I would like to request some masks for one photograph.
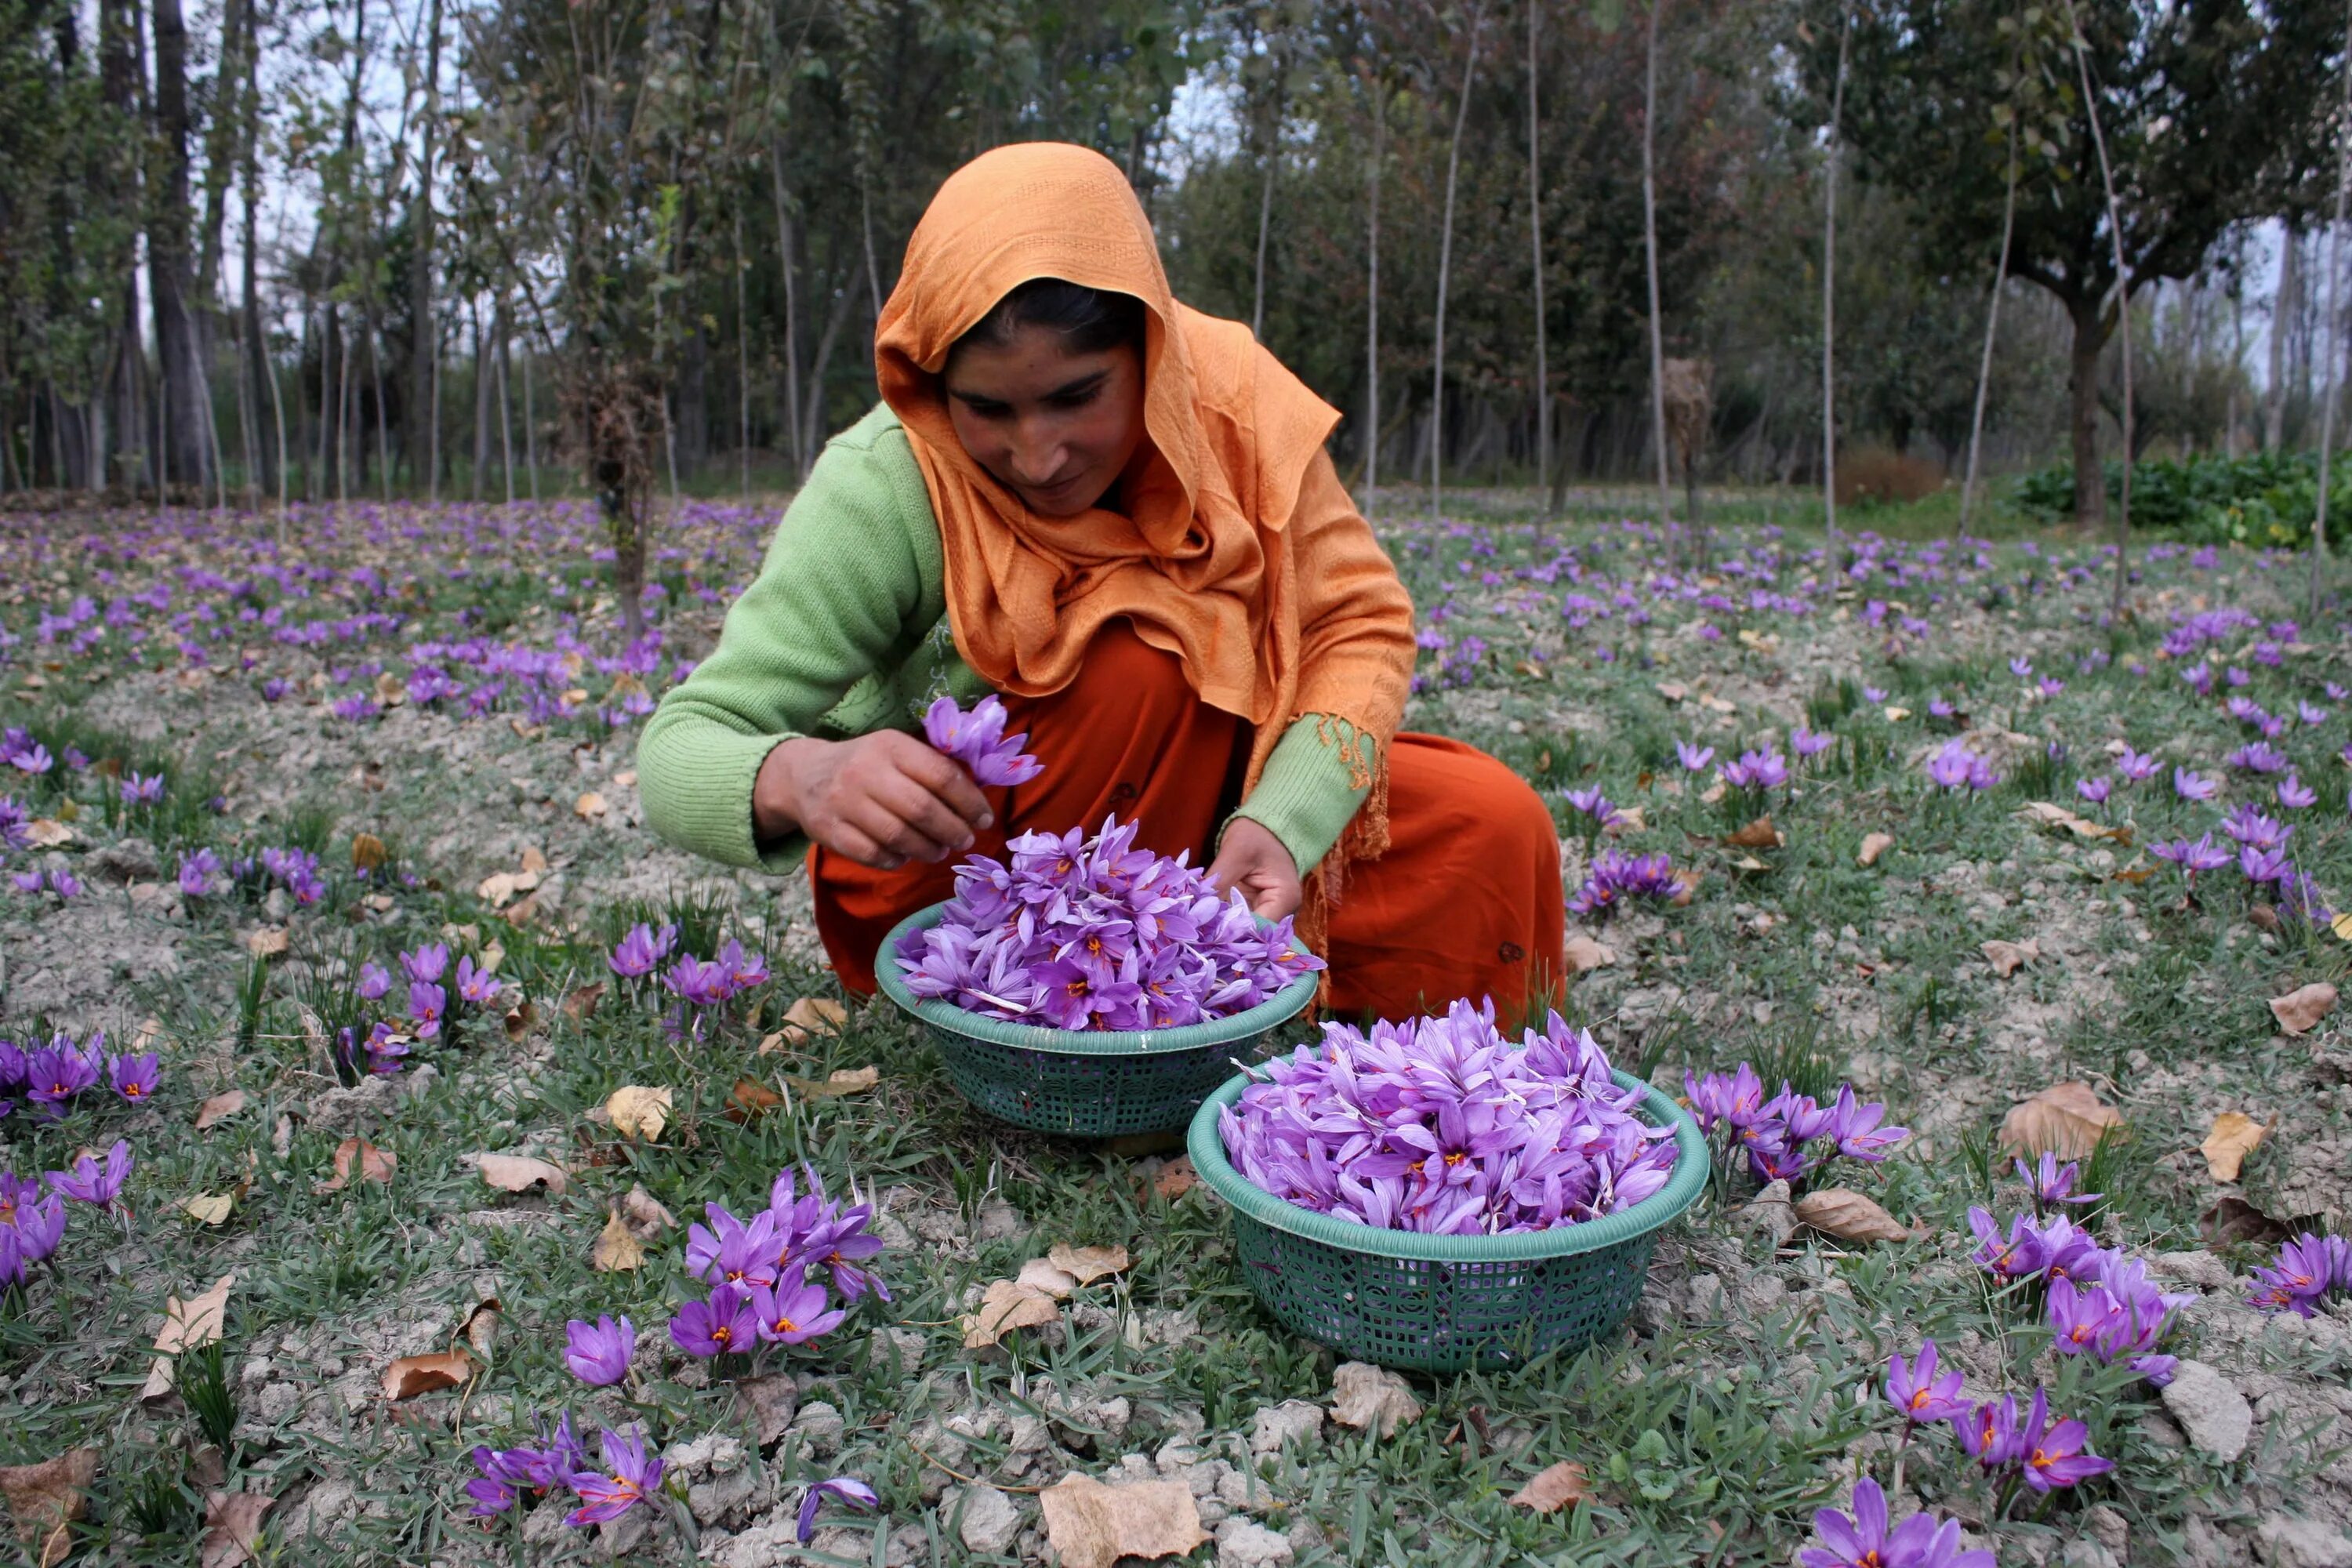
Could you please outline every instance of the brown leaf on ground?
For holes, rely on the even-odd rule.
[[[531,1157],[485,1152],[478,1155],[479,1169],[485,1182],[495,1189],[520,1194],[543,1183],[551,1195],[562,1196],[568,1184],[568,1175],[560,1166]]]
[[[1843,1240],[1857,1242],[1893,1242],[1909,1239],[1910,1232],[1873,1199],[1849,1189],[1831,1188],[1806,1194],[1794,1204],[1792,1212],[1798,1222],[1823,1234]]]
[[[200,1568],[237,1568],[253,1559],[258,1548],[260,1520],[276,1500],[264,1493],[212,1491],[206,1495],[206,1509],[200,1547]]]
[[[164,1026],[159,1018],[150,1016],[138,1025],[130,1047],[133,1053],[144,1053],[157,1048],[164,1032]]]
[[[1893,847],[1895,841],[1892,836],[1883,832],[1874,832],[1864,836],[1859,847],[1856,857],[1857,864],[1865,868],[1873,866],[1885,850]]]
[[[1061,1309],[1052,1297],[1034,1288],[1002,1279],[990,1282],[977,1311],[961,1318],[965,1348],[977,1349],[996,1345],[1003,1334],[1017,1329],[1041,1326],[1059,1320]]]
[[[639,1184],[634,1185],[621,1202],[620,1210],[633,1233],[641,1240],[651,1240],[676,1225],[675,1217]]]
[[[671,1089],[628,1084],[614,1092],[604,1106],[614,1129],[625,1137],[649,1141],[657,1140],[671,1116],[673,1100]]]
[[[2210,1177],[2217,1183],[2234,1183],[2239,1180],[2244,1160],[2263,1142],[2272,1124],[2260,1122],[2235,1110],[2218,1113],[2200,1149],[2208,1162]]]
[[[1786,844],[1785,835],[1775,828],[1770,816],[1768,813],[1751,821],[1733,833],[1723,837],[1718,841],[1726,847],[1751,849],[1775,848]]]
[[[2336,987],[2322,982],[2305,985],[2283,996],[2271,1000],[2269,1006],[2283,1030],[2291,1035],[2300,1035],[2307,1032],[2336,1007],[2339,997]]]
[[[643,1264],[644,1246],[628,1226],[616,1207],[610,1212],[607,1223],[593,1244],[590,1261],[593,1269],[605,1272],[635,1270]]]
[[[562,1004],[562,1012],[575,1023],[584,1022],[593,1015],[607,991],[604,982],[593,982],[578,987],[567,994]]]
[[[1171,1203],[1197,1185],[1199,1179],[1188,1155],[1179,1155],[1150,1171],[1148,1178],[1151,1189],[1162,1198]]]
[[[835,1036],[847,1020],[846,1007],[839,1002],[823,997],[803,997],[796,999],[785,1011],[778,1029],[763,1037],[759,1047],[762,1055],[803,1044],[812,1035]]]
[[[1538,1513],[1549,1513],[1589,1501],[1594,1494],[1583,1466],[1574,1461],[1560,1461],[1538,1473],[1507,1501]]]
[[[2104,1136],[2122,1134],[2125,1126],[2121,1112],[2101,1101],[2088,1085],[2071,1080],[2054,1085],[2013,1107],[2005,1117],[1998,1139],[2003,1152],[2032,1158],[2047,1150],[2063,1160],[2087,1157]]]
[[[78,836],[77,831],[66,823],[51,818],[38,818],[29,824],[26,830],[31,847],[38,848],[55,848],[72,842]]]
[[[873,1089],[878,1082],[878,1068],[870,1065],[863,1068],[835,1069],[825,1079],[816,1080],[788,1075],[785,1080],[793,1092],[804,1099],[823,1100],[859,1094]]]
[[[446,1352],[400,1357],[389,1364],[381,1377],[381,1388],[387,1401],[403,1401],[425,1393],[463,1384],[474,1374],[475,1363],[470,1354],[460,1348]]]
[[[1013,1282],[1016,1286],[1039,1292],[1058,1300],[1066,1299],[1076,1288],[1076,1279],[1046,1258],[1033,1258],[1024,1264]]]
[[[383,841],[373,833],[360,832],[353,835],[351,847],[352,862],[354,869],[372,872],[382,868],[387,859],[387,849]]]
[[[2132,830],[2129,825],[2112,826],[2085,818],[2068,808],[2050,802],[2032,802],[2021,808],[2018,814],[2041,826],[2062,828],[2085,839],[2113,839],[2126,846],[2130,842]]]
[[[1689,906],[1704,878],[1704,871],[1694,868],[1685,868],[1674,871],[1674,879],[1678,889],[1668,900],[1669,907],[1681,908]]]
[[[2284,926],[2275,909],[2270,905],[2252,904],[2246,910],[2247,921],[2260,931],[2275,937],[2283,931]]]
[[[1087,1476],[1072,1474],[1039,1493],[1048,1541],[1063,1568],[1109,1568],[1122,1557],[1156,1559],[1186,1553],[1211,1539],[1202,1526],[1192,1490],[1181,1481],[1133,1481],[1111,1487]]]
[[[499,1298],[490,1295],[478,1301],[461,1323],[457,1338],[463,1340],[476,1353],[486,1361],[490,1357],[501,1321],[502,1305]]]
[[[165,1321],[153,1343],[152,1350],[157,1352],[139,1397],[142,1400],[157,1398],[173,1387],[173,1357],[221,1339],[224,1331],[226,1301],[236,1276],[232,1274],[223,1276],[205,1290],[184,1302],[175,1296],[167,1296]]]
[[[1047,1259],[1051,1264],[1071,1277],[1076,1284],[1083,1286],[1099,1278],[1123,1272],[1129,1267],[1130,1259],[1127,1247],[1118,1245],[1076,1247],[1066,1244],[1057,1244],[1049,1249]]]
[[[223,1224],[233,1213],[235,1198],[232,1194],[196,1194],[180,1201],[175,1206],[199,1223],[210,1226]]]
[[[592,822],[603,818],[607,813],[608,805],[604,796],[597,792],[590,791],[582,794],[575,802],[573,812],[583,820]]]
[[[2037,938],[2019,943],[1996,939],[1984,942],[1979,949],[1998,977],[2007,978],[2023,964],[2041,960]]]
[[[1698,798],[1703,804],[1713,805],[1721,801],[1728,791],[1728,786],[1719,778],[1701,793]]]
[[[283,954],[288,951],[289,940],[288,932],[283,927],[268,926],[257,929],[247,934],[244,940],[247,952],[256,958],[267,959]]]
[[[382,1184],[390,1184],[397,1165],[396,1156],[354,1136],[343,1139],[333,1153],[333,1178],[317,1186],[317,1192],[331,1192],[342,1189],[354,1178]]]
[[[723,1113],[728,1119],[740,1124],[746,1123],[782,1104],[782,1095],[755,1079],[747,1077],[740,1079],[730,1092]]]
[[[1403,1376],[1368,1363],[1349,1361],[1334,1368],[1330,1408],[1333,1419],[1344,1426],[1372,1431],[1382,1439],[1391,1436],[1398,1426],[1416,1420],[1423,1408]]]
[[[2210,1249],[2238,1244],[2273,1247],[2289,1239],[2304,1226],[2276,1218],[2233,1194],[2221,1197],[2200,1216],[2200,1233]]]
[[[502,1027],[509,1039],[519,1039],[527,1034],[537,1016],[535,1005],[528,997],[520,999],[507,1008],[502,1016]]]
[[[39,1568],[53,1568],[69,1554],[72,1546],[70,1524],[84,1515],[89,1489],[95,1477],[100,1451],[93,1447],[77,1447],[36,1464],[0,1468],[0,1498],[5,1500],[18,1539]]]
[[[1618,959],[1615,951],[1591,937],[1579,933],[1567,938],[1564,951],[1565,961],[1570,973],[1579,975],[1598,968],[1613,965]]]
[[[243,1109],[247,1098],[244,1090],[231,1089],[206,1099],[200,1105],[194,1123],[195,1130],[205,1131]]]
[[[1688,697],[1687,688],[1682,683],[1674,681],[1658,682],[1654,688],[1660,697],[1669,703],[1679,703]]]

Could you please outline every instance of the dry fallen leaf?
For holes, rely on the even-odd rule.
[[[353,869],[372,872],[383,868],[387,857],[387,848],[383,840],[375,835],[361,831],[352,837],[351,850]]]
[[[466,1350],[454,1348],[446,1352],[401,1357],[390,1363],[382,1375],[381,1385],[384,1397],[391,1402],[405,1400],[425,1393],[463,1384],[473,1375],[475,1368],[472,1356]]]
[[[1338,1424],[1360,1430],[1372,1430],[1381,1438],[1389,1438],[1399,1426],[1416,1420],[1423,1409],[1406,1380],[1399,1374],[1368,1363],[1349,1361],[1334,1368],[1331,1413]]]
[[[1806,1194],[1793,1205],[1793,1214],[1798,1222],[1837,1239],[1860,1242],[1891,1242],[1909,1239],[1910,1232],[1873,1199],[1849,1189],[1831,1188]]]
[[[782,1096],[775,1090],[751,1078],[740,1078],[730,1092],[723,1113],[728,1119],[740,1124],[746,1123],[782,1104]]]
[[[788,1075],[785,1080],[795,1093],[805,1099],[828,1099],[857,1094],[872,1089],[878,1083],[878,1068],[870,1065],[863,1068],[835,1069],[824,1080],[816,1080]]]
[[[520,998],[507,1008],[502,1016],[502,1028],[509,1039],[520,1039],[528,1032],[536,1017],[535,1005],[527,998]]]
[[[1063,1568],[1110,1568],[1121,1557],[1157,1559],[1188,1552],[1211,1539],[1202,1526],[1192,1490],[1181,1481],[1135,1481],[1111,1487],[1091,1478],[1072,1474],[1039,1493],[1048,1541]]]
[[[502,1303],[497,1296],[486,1296],[477,1302],[461,1323],[456,1338],[462,1340],[480,1357],[487,1361],[490,1356],[502,1320]]]
[[[1076,1288],[1076,1281],[1071,1275],[1045,1258],[1033,1258],[1024,1264],[1013,1283],[1020,1288],[1036,1291],[1058,1300],[1066,1299]]]
[[[142,1400],[157,1398],[173,1387],[173,1356],[219,1340],[223,1335],[227,1298],[235,1279],[234,1274],[224,1276],[205,1291],[184,1302],[174,1296],[167,1296],[165,1321],[152,1348],[157,1352],[139,1397]]]
[[[1129,1265],[1129,1255],[1123,1245],[1076,1247],[1057,1243],[1048,1252],[1047,1260],[1055,1267],[1071,1277],[1077,1285],[1086,1285],[1099,1278],[1126,1271]]]
[[[164,1034],[164,1026],[161,1020],[152,1016],[143,1019],[137,1027],[130,1049],[136,1054],[156,1049]]]
[[[2270,1127],[2235,1110],[2218,1113],[2200,1150],[2208,1161],[2210,1178],[2218,1183],[2234,1183],[2239,1180],[2245,1158],[2263,1142]]]
[[[813,1035],[833,1036],[846,1021],[846,1006],[835,1000],[818,997],[803,997],[795,1000],[785,1011],[778,1030],[762,1038],[760,1048],[763,1054],[803,1043]]]
[[[509,1193],[521,1193],[543,1183],[551,1195],[561,1196],[566,1189],[568,1175],[562,1168],[548,1162],[530,1157],[483,1152],[478,1157],[480,1173],[488,1185]]]
[[[1891,835],[1882,832],[1874,832],[1865,836],[1861,842],[1856,858],[1857,864],[1864,868],[1873,866],[1887,848],[1892,847],[1895,841]]]
[[[1785,844],[1785,836],[1775,828],[1770,816],[1767,814],[1753,820],[1735,832],[1723,837],[1719,842],[1727,847],[1753,849],[1778,847]]]
[[[1719,778],[1701,793],[1698,798],[1703,804],[1713,805],[1722,800],[1727,793],[1729,786]]]
[[[2068,808],[2050,802],[2032,802],[2021,808],[2018,814],[2041,826],[2063,828],[2084,839],[2113,839],[2127,845],[2133,833],[2129,826],[2111,826],[2084,818]]]
[[[1151,1188],[1162,1198],[1171,1203],[1197,1185],[1199,1179],[1188,1155],[1180,1155],[1160,1166],[1150,1177]]]
[[[979,1349],[997,1344],[1003,1334],[1016,1329],[1041,1326],[1059,1320],[1061,1310],[1052,1297],[1032,1287],[1000,1279],[988,1284],[978,1310],[961,1320],[966,1349]]]
[[[207,1494],[204,1532],[200,1546],[200,1568],[236,1568],[252,1560],[257,1551],[260,1520],[276,1500],[268,1494],[242,1491],[236,1492],[214,1491]]]
[[[31,847],[41,848],[58,847],[71,842],[78,836],[76,830],[65,823],[53,818],[37,818],[29,824],[26,830]]]
[[[354,1136],[346,1138],[338,1145],[333,1157],[333,1178],[319,1185],[318,1192],[331,1192],[342,1189],[352,1180],[355,1167],[359,1179],[389,1184],[396,1168],[397,1157]]]
[[[1660,697],[1669,703],[1679,703],[1688,696],[1687,688],[1680,682],[1667,681],[1655,684],[1654,689]]]
[[[232,1089],[205,1099],[200,1105],[194,1126],[199,1131],[206,1130],[241,1110],[246,1102],[246,1093],[240,1089]]]
[[[594,1014],[605,993],[606,987],[604,982],[594,982],[576,988],[565,995],[561,1007],[565,1016],[576,1023],[583,1022]]]
[[[176,1206],[201,1224],[207,1226],[217,1226],[225,1222],[233,1212],[234,1195],[229,1194],[199,1194],[182,1200]]]
[[[635,1270],[643,1265],[644,1246],[623,1219],[616,1207],[609,1213],[608,1222],[593,1243],[590,1260],[593,1269],[607,1272]]]
[[[2301,1227],[2277,1219],[2235,1194],[2222,1196],[2200,1217],[2200,1230],[2210,1249],[2235,1244],[2248,1244],[2268,1247],[2288,1240]]]
[[[1674,871],[1674,879],[1678,889],[1668,900],[1670,907],[1682,908],[1690,904],[1704,878],[1703,870],[1686,867]]]
[[[266,959],[285,953],[289,944],[288,931],[282,927],[269,926],[257,929],[248,933],[245,939],[245,947],[253,957]]]
[[[675,1217],[639,1184],[634,1185],[622,1200],[621,1210],[632,1232],[641,1240],[650,1240],[676,1225]]]
[[[1579,933],[1568,938],[1565,946],[1565,959],[1571,973],[1580,974],[1598,968],[1614,965],[1617,956],[1614,950],[1588,936]]]
[[[650,1141],[657,1140],[672,1113],[672,1089],[628,1084],[613,1093],[604,1106],[614,1129],[625,1137]]]
[[[95,1447],[77,1447],[36,1464],[0,1468],[0,1499],[5,1499],[18,1538],[39,1568],[52,1568],[68,1555],[72,1548],[70,1524],[82,1517],[100,1454]]]
[[[1548,1513],[1588,1501],[1592,1494],[1584,1467],[1574,1461],[1560,1461],[1538,1473],[1507,1500],[1511,1504],[1528,1509],[1538,1513]]]
[[[2282,1029],[2291,1035],[2300,1035],[2308,1031],[2335,1008],[2338,999],[2336,987],[2323,982],[2306,984],[2283,996],[2273,999],[2269,1005]]]
[[[2007,978],[2024,963],[2040,960],[2041,956],[2037,939],[2031,939],[2021,944],[1997,939],[1982,942],[1980,951],[1998,976]]]
[[[2032,1158],[2045,1150],[2064,1160],[2088,1157],[2104,1135],[2120,1132],[2124,1125],[2120,1112],[2102,1102],[2088,1085],[2071,1080],[2052,1086],[2010,1110],[2000,1131],[2000,1143],[2004,1152]]]
[[[608,806],[604,797],[591,790],[581,795],[575,803],[574,808],[575,814],[584,820],[593,821],[600,819],[607,814]]]

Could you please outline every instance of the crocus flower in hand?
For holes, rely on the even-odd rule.
[[[618,1383],[626,1374],[635,1344],[636,1333],[629,1319],[601,1315],[593,1324],[578,1319],[568,1321],[565,1363],[575,1377],[590,1386],[607,1386]]]
[[[1043,773],[1043,762],[1022,752],[1027,733],[1003,734],[1008,715],[1000,699],[992,693],[967,713],[950,697],[942,696],[934,701],[925,714],[925,735],[934,749],[965,763],[977,781],[984,785],[1015,785],[1028,782]]]
[[[117,1139],[101,1163],[87,1152],[75,1162],[72,1172],[52,1171],[46,1173],[52,1188],[67,1196],[102,1207],[113,1205],[134,1163],[129,1142]]]
[[[850,1477],[832,1477],[820,1481],[807,1489],[799,1509],[796,1528],[796,1540],[804,1544],[814,1537],[817,1516],[826,1499],[831,1498],[861,1509],[871,1509],[878,1505],[878,1494],[865,1482]]]
[[[579,1527],[617,1519],[641,1502],[648,1502],[656,1495],[664,1468],[659,1456],[647,1453],[642,1436],[635,1427],[625,1436],[606,1427],[602,1434],[602,1452],[609,1474],[585,1470],[569,1477],[571,1486],[584,1505],[566,1516],[566,1524]]]
[[[1890,1358],[1885,1391],[1887,1398],[1903,1415],[1906,1425],[1945,1421],[1969,1409],[1969,1405],[1961,1395],[1965,1375],[1956,1369],[1938,1376],[1938,1350],[1933,1339],[1924,1340],[1915,1363],[1908,1363],[1898,1354]]]

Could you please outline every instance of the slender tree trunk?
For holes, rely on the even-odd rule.
[[[352,390],[352,344],[343,339],[340,311],[333,321],[338,374],[335,390],[336,454],[335,477],[338,506],[348,506],[352,479],[351,472],[357,422]]]
[[[871,189],[869,181],[860,176],[861,231],[870,298],[878,315],[885,299],[879,281],[878,268],[874,242],[871,212]]]
[[[1530,197],[1530,226],[1536,361],[1534,384],[1537,417],[1537,482],[1546,508],[1549,510],[1550,410],[1544,276],[1543,217],[1539,150],[1539,83],[1538,23],[1542,0],[1528,0],[1528,165]]]
[[[172,477],[202,485],[208,477],[203,413],[206,404],[193,316],[196,309],[194,272],[189,229],[192,201],[189,162],[190,113],[186,75],[187,37],[180,0],[152,0],[154,80],[152,136],[162,162],[159,184],[147,223],[153,322],[159,368],[160,409],[159,449]]]
[[[375,399],[377,468],[381,498],[386,505],[391,501],[392,449],[390,446],[386,391],[382,362],[382,330],[371,312],[366,323],[369,339],[372,377]]]
[[[478,501],[482,499],[483,475],[488,462],[490,366],[478,302],[468,300],[468,311],[473,339],[474,401],[474,431],[471,459],[470,499]]]
[[[2300,311],[2300,243],[2295,230],[2291,226],[2285,228],[2271,314],[2263,439],[2265,449],[2274,452],[2284,450],[2285,405],[2288,386],[2290,323]]]
[[[736,308],[739,419],[738,426],[739,499],[748,499],[750,437],[751,434],[750,389],[751,366],[746,286],[747,263],[744,252],[740,207],[733,210],[734,274]]]
[[[1979,469],[1981,443],[2000,305],[2013,235],[2016,195],[2020,173],[2019,115],[2015,105],[2011,106],[2002,237],[1988,308],[1988,317],[1973,408],[1969,442],[1956,535],[1965,536],[1971,518]]]
[[[426,64],[416,194],[412,208],[410,395],[404,410],[403,445],[410,471],[411,495],[414,491],[420,459],[430,470],[437,467],[437,443],[430,423],[436,407],[439,363],[437,325],[435,320],[436,216],[433,204],[439,107],[438,82],[443,26],[442,0],[430,0],[426,31]],[[437,500],[438,472],[430,472],[426,486]]]
[[[1647,26],[1643,152],[1643,188],[1652,378],[1653,441],[1655,451],[1659,519],[1662,528],[1672,525],[1671,495],[1664,414],[1663,331],[1655,214],[1654,134],[1657,101],[1657,41],[1659,13],[1665,0],[1650,0]]]
[[[1834,354],[1835,310],[1836,205],[1840,160],[1843,99],[1848,66],[1853,11],[1842,11],[1838,57],[1825,168],[1825,210],[1822,277],[1822,386],[1823,494],[1825,512],[1825,544],[1832,572],[1839,571],[1836,500],[1836,437]]]
[[[2074,0],[2067,0],[2067,14],[2085,110],[2098,158],[2114,256],[2122,383],[2120,431],[2123,458],[2115,542],[2116,560],[2110,615],[2120,618],[2126,582],[2134,439],[2134,391],[2130,310],[2132,278],[2124,246],[2120,209],[2084,37]],[[2088,380],[2091,395],[2093,477],[2103,502],[2105,484],[2096,461],[2096,342],[2095,335]],[[2079,498],[2084,479],[2078,470],[2076,484]],[[2098,302],[2093,301],[2094,317],[2102,316]],[[2080,327],[2076,356],[2080,363]]]
[[[1384,158],[1386,89],[1376,65],[1370,82],[1375,108],[1373,150],[1368,178],[1368,226],[1367,405],[1364,431],[1364,474],[1361,511],[1368,520],[1375,511],[1378,494],[1378,460],[1381,442],[1380,378],[1380,337],[1381,178]]]
[[[530,496],[535,505],[541,499],[537,468],[535,437],[536,425],[531,360],[527,340],[522,363],[526,459]]]
[[[777,138],[770,138],[768,163],[779,237],[778,248],[784,296],[783,372],[784,411],[790,453],[796,480],[806,478],[807,467],[802,421],[797,323],[798,317],[794,234],[783,180],[782,151]]]
[[[1265,160],[1255,252],[1254,298],[1252,326],[1253,335],[1262,341],[1265,288],[1265,272],[1275,170],[1274,159],[1270,152]]]
[[[1460,151],[1475,78],[1484,4],[1474,6],[1461,94],[1450,149],[1441,234],[1441,248],[1433,340],[1433,394],[1430,460],[1432,517],[1442,517],[1443,417],[1444,400],[1445,319],[1449,286],[1453,223]]]
[[[507,502],[510,507],[516,499],[512,461],[510,378],[510,324],[502,300],[494,318],[498,338],[496,348],[501,466]]]
[[[2347,142],[2339,121],[2339,169],[2333,225],[2329,232],[2326,267],[2327,284],[2326,317],[2332,338],[2319,441],[2318,482],[2305,618],[2315,623],[2318,616],[2323,563],[2328,549],[2327,535],[2331,479],[2332,441],[2342,380],[2343,324],[2339,310],[2339,240],[2347,217],[2347,187],[2352,187],[2352,142]],[[2352,121],[2352,58],[2340,68],[2344,79],[2344,119]],[[2352,0],[2347,0],[2347,27],[2352,27]]]

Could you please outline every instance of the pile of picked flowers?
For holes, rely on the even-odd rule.
[[[1162,1030],[1229,1016],[1262,1004],[1323,963],[1294,949],[1288,918],[1263,931],[1238,890],[1220,895],[1204,869],[1136,847],[1137,824],[1111,818],[1096,836],[1032,832],[1008,842],[1008,863],[973,854],[955,871],[955,893],[937,924],[903,938],[896,953],[909,992],[989,1017],[1066,1030]],[[967,763],[982,784],[1025,782],[1035,775],[1035,760],[1016,754],[1024,736],[1003,737],[1003,705],[992,696],[966,715],[943,698],[927,718],[927,731],[939,749]]]
[[[1326,1024],[1322,1044],[1248,1070],[1255,1079],[1219,1118],[1226,1155],[1245,1180],[1294,1205],[1369,1227],[1465,1236],[1538,1231],[1631,1208],[1665,1186],[1676,1158],[1672,1129],[1651,1125],[1633,1114],[1645,1091],[1618,1087],[1604,1053],[1587,1031],[1571,1028],[1557,1014],[1514,1043],[1496,1030],[1492,1009],[1457,1001],[1444,1016],[1376,1023],[1369,1036],[1346,1024]]]

